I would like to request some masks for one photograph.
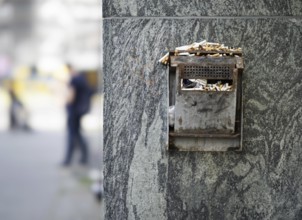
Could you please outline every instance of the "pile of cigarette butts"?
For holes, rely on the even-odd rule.
[[[232,85],[228,85],[230,84],[228,83],[223,84],[221,81],[217,81],[217,82],[213,84],[209,84],[208,85],[207,80],[203,79],[189,79],[189,81],[193,83],[190,84],[194,86],[186,86],[183,82],[182,85],[182,89],[184,90],[188,90],[195,91],[193,90],[206,91],[231,91],[232,89]]]
[[[204,40],[198,43],[196,42],[190,45],[180,46],[181,47],[176,47],[174,52],[174,56],[202,56],[202,52],[218,52],[216,53],[208,54],[205,56],[209,57],[213,57],[232,56],[234,52],[235,53],[242,52],[242,48],[236,48],[228,47],[223,44],[208,42]],[[165,65],[167,65],[169,61],[169,53],[167,53],[158,61],[161,63]]]

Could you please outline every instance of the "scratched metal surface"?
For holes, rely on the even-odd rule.
[[[205,133],[233,133],[235,129],[236,103],[236,91],[226,92],[201,92],[193,94],[187,91],[176,95],[175,112],[175,132],[191,132],[196,133],[200,132]]]
[[[192,138],[174,137],[173,140],[173,148],[169,150],[188,151],[196,151],[213,152],[217,152],[239,150],[240,148],[240,138]]]

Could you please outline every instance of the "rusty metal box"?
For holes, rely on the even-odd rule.
[[[173,52],[171,52],[170,59],[169,84],[169,106],[175,106],[173,127],[169,127],[169,148],[184,151],[226,151],[235,150],[240,151],[242,147],[242,82],[243,60],[241,54],[238,55],[213,57],[209,56],[173,56]],[[207,90],[208,83],[204,89],[194,88],[185,88],[184,85],[185,80],[202,80],[208,82],[215,82],[210,90]],[[219,88],[229,88],[222,91]],[[226,82],[224,85],[220,82]]]

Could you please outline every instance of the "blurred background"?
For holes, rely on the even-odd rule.
[[[66,220],[87,219],[103,219],[102,184],[102,78],[102,43],[101,2],[96,0],[0,0],[0,219],[6,220],[27,219],[62,219]],[[81,71],[95,92],[91,98],[91,109],[82,119],[82,130],[89,147],[89,163],[84,166],[78,163],[79,153],[77,148],[71,166],[62,168],[61,164],[66,150],[67,135],[66,124],[66,99],[70,77],[66,63],[71,64],[76,71]]]

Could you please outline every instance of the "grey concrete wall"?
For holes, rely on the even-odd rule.
[[[104,0],[103,4],[104,26],[104,76],[105,94],[104,117],[104,142],[106,219],[271,219],[302,219],[302,107],[301,103],[302,93],[302,4],[301,0],[277,1],[269,0],[240,2],[231,0],[199,1],[135,1]],[[244,52],[245,66],[243,81],[244,129],[243,152],[207,153],[167,151],[167,68],[157,63],[165,49],[186,44],[204,39],[224,43],[229,46],[241,46]]]

